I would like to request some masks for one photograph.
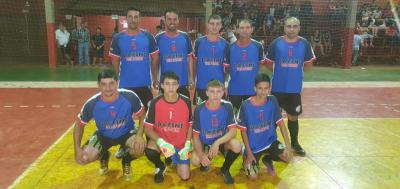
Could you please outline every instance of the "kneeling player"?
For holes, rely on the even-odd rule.
[[[245,148],[243,155],[244,155],[244,167],[247,175],[252,179],[257,178],[257,173],[259,169],[258,163],[262,155],[263,156],[262,161],[266,165],[267,171],[271,176],[276,176],[272,161],[284,161],[289,162],[292,156],[291,151],[291,147],[285,125],[281,114],[279,105],[275,97],[271,95],[268,95],[270,90],[270,79],[267,74],[258,74],[255,80],[255,87],[256,95],[251,97],[243,102],[240,109],[238,121],[238,125],[241,130],[242,137]],[[277,140],[276,124],[278,125],[285,142],[286,148]]]
[[[130,150],[122,159],[123,171],[124,178],[129,180],[131,176],[131,169],[130,162],[143,154],[145,143],[143,136],[142,120],[144,109],[142,103],[136,94],[128,90],[118,89],[118,78],[114,71],[106,70],[98,74],[98,85],[100,92],[87,100],[78,116],[78,120],[75,124],[74,129],[74,139],[75,159],[77,163],[84,165],[99,159],[101,165],[100,174],[105,174],[108,172],[109,148],[116,145],[120,145]],[[81,142],[85,127],[90,120],[95,120],[97,129],[93,135],[82,148]],[[139,129],[135,128],[134,116],[139,116]]]
[[[179,77],[173,72],[165,72],[162,76],[162,81],[161,86],[164,91],[164,93],[151,101],[145,122],[145,132],[149,139],[145,152],[148,159],[155,165],[156,169],[154,178],[154,182],[157,183],[163,182],[166,169],[166,165],[160,160],[160,150],[166,158],[172,157],[173,163],[177,165],[177,172],[181,179],[185,181],[189,179],[190,171],[189,151],[191,147],[192,128],[191,115],[192,117],[190,101],[189,98],[178,93],[177,91],[179,87]]]
[[[240,153],[241,147],[239,140],[236,139],[236,122],[234,117],[232,103],[222,100],[222,96],[224,95],[224,86],[219,80],[212,80],[207,84],[206,94],[209,99],[202,103],[195,108],[193,128],[193,136],[194,150],[192,156],[192,164],[196,166],[201,165],[200,170],[204,171],[208,170],[208,166],[210,166],[211,160],[213,158],[217,155],[219,151],[225,155],[225,161],[221,169],[221,174],[223,175],[225,184],[233,184],[234,180],[230,174],[229,169]]]

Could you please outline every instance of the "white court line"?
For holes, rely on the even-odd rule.
[[[50,147],[35,160],[32,164],[28,166],[22,174],[15,180],[14,181],[8,188],[15,188],[27,174],[31,172],[33,167],[35,167],[39,162],[41,160],[59,143],[72,129],[74,125],[73,125],[67,129]]]
[[[55,108],[60,108],[62,106],[58,105],[53,105],[50,107]]]
[[[68,108],[72,108],[76,107],[76,105],[67,105]]]
[[[18,107],[23,108],[28,108],[30,106],[25,105],[21,105]]]
[[[14,106],[7,105],[2,106],[5,108],[12,108]]]
[[[46,106],[41,105],[37,105],[34,107],[39,108],[44,108]]]

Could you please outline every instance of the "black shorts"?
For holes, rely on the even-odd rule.
[[[68,45],[66,46],[60,46],[59,49],[61,56],[63,57],[67,55],[69,55],[69,46]]]
[[[271,144],[269,148],[266,149],[261,151],[254,154],[253,154],[256,159],[257,164],[262,155],[267,154],[270,156],[273,161],[279,161],[281,160],[279,156],[282,154],[285,148],[284,147],[280,142],[281,141],[276,140]]]
[[[135,88],[124,88],[126,89],[135,92],[138,96],[145,107],[147,111],[148,108],[148,103],[153,99],[153,95],[151,91],[150,87],[139,87]]]
[[[111,139],[107,137],[103,136],[96,131],[92,136],[85,144],[86,145],[88,145],[90,142],[90,146],[92,146],[98,149],[99,149],[101,154],[105,153],[110,148],[113,146],[119,145],[124,148],[126,148],[126,142],[129,138],[137,133],[137,130],[131,130],[131,131],[120,137],[116,139]]]
[[[297,116],[301,114],[302,112],[302,106],[301,99],[301,95],[297,93],[272,93],[277,99],[281,108],[285,110],[288,114],[295,116]]]
[[[99,58],[103,58],[104,54],[104,48],[99,48],[101,49],[95,49],[94,53],[94,57]]]
[[[250,95],[228,95],[229,100],[232,104],[234,108],[238,111],[240,108],[242,102],[252,96]]]

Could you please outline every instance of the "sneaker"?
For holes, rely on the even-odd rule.
[[[130,180],[131,178],[131,165],[128,163],[124,163],[122,169],[123,167],[123,175],[125,179],[126,180]]]
[[[207,172],[209,170],[209,166],[206,166],[200,165],[200,171],[205,172]]]
[[[120,147],[116,153],[115,156],[115,158],[120,159],[126,154],[126,149],[121,147]]]
[[[229,171],[230,170],[223,170],[221,167],[221,173],[224,179],[225,184],[233,184],[234,182],[234,180]]]
[[[273,163],[271,159],[267,158],[264,156],[263,161],[264,165],[265,164],[268,174],[272,176],[276,176],[276,173],[274,168]]]
[[[302,156],[304,157],[306,154],[306,152],[304,150],[300,145],[301,144],[292,144],[292,148],[297,155]]]
[[[154,181],[156,183],[160,183],[164,181],[164,175],[166,171],[166,166],[163,167],[159,168],[157,168],[156,167],[155,172]]]
[[[107,159],[101,159],[100,162],[100,169],[99,171],[100,175],[106,175],[108,172],[108,166],[109,158],[105,158]]]

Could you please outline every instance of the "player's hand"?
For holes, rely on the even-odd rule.
[[[253,154],[252,153],[248,154],[250,153],[247,153],[245,161],[245,165],[247,166],[248,165],[252,165],[253,163],[257,163],[255,158]]]
[[[204,154],[200,157],[201,163],[200,161],[201,165],[205,166],[209,166],[211,163],[210,159],[209,159],[207,154],[203,153]]]
[[[86,164],[86,162],[83,157],[84,151],[83,153],[83,149],[79,148],[77,149],[75,149],[75,160],[78,164],[82,165]]]
[[[157,139],[156,143],[166,158],[167,158],[175,154],[175,149],[173,145],[165,141],[161,138]]]
[[[191,144],[190,140],[186,141],[185,144],[184,148],[182,148],[178,153],[180,157],[181,160],[185,160],[189,159],[190,154],[189,151],[190,153]]]
[[[211,146],[208,152],[208,157],[211,159],[218,155],[219,148],[219,144],[216,142],[214,142]]]
[[[286,162],[290,162],[291,161],[293,156],[292,152],[292,148],[290,146],[286,148],[284,149],[286,150],[284,150],[282,155],[284,156],[280,159],[282,159]]]
[[[190,79],[189,82],[189,89],[192,90],[194,89],[194,83],[193,79]]]
[[[139,154],[143,154],[146,144],[146,143],[143,136],[140,136],[136,134],[133,139],[132,143],[133,143],[131,147],[133,147],[134,151],[138,153]]]

